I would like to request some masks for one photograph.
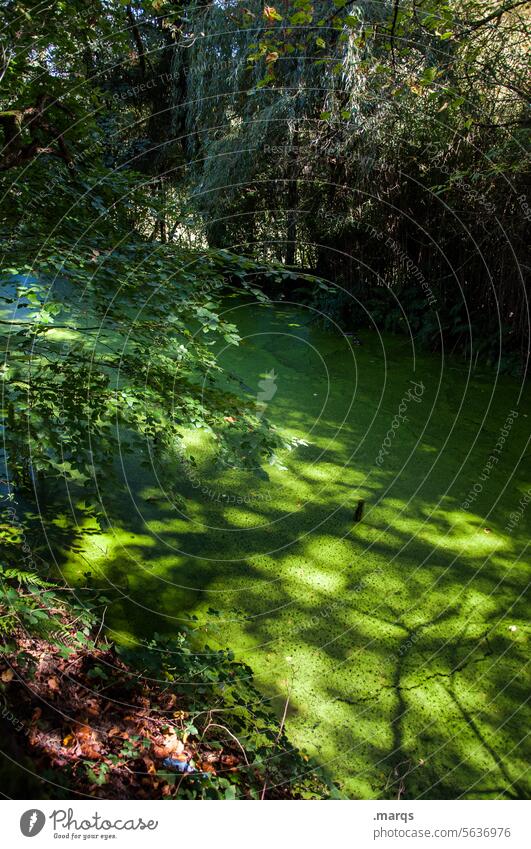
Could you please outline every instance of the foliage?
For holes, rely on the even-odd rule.
[[[54,787],[59,768],[69,787],[87,794],[109,798],[188,798],[193,799],[324,798],[334,791],[323,780],[316,764],[290,745],[284,731],[254,685],[249,667],[235,661],[231,651],[200,648],[192,630],[183,626],[173,639],[155,636],[143,649],[114,646],[100,639],[94,610],[109,599],[93,599],[88,606],[61,596],[60,588],[18,568],[1,570],[0,625],[5,638],[0,661],[0,689],[4,702],[3,717],[12,711],[17,718],[15,730],[25,735],[28,749],[51,769],[48,777]],[[173,764],[187,764],[183,776],[171,770]]]
[[[525,272],[526,224],[525,189],[529,124],[525,40],[529,16],[523,3],[429,1],[421,5],[410,2],[311,4],[303,0],[290,7],[226,4],[188,9],[190,31],[206,35],[175,44],[172,60],[186,149],[180,152],[189,163],[183,180],[190,194],[182,213],[190,225],[205,233],[211,245],[234,245],[252,255],[310,269],[344,289],[393,330],[402,329],[400,300],[415,332],[419,326],[426,343],[494,363],[499,360],[500,338],[503,342],[502,369],[525,364],[528,349],[526,303],[521,280]],[[363,311],[344,316],[339,288],[333,313],[345,322],[363,323]],[[434,299],[428,305],[418,281],[427,280]],[[188,84],[183,94],[181,70]]]
[[[0,632],[6,641],[0,648],[1,652],[8,653],[14,649],[11,640],[21,628],[28,634],[49,640],[52,646],[69,656],[64,643],[65,623],[70,617],[79,623],[73,645],[86,644],[87,636],[94,624],[94,614],[78,600],[70,599],[66,590],[62,594],[54,584],[44,580],[37,574],[14,567],[10,568],[0,567]]]
[[[521,0],[294,1],[277,6],[227,0],[207,5],[194,1],[53,0],[45,6],[33,0],[6,0],[0,14],[0,234],[2,238],[0,324],[3,341],[1,424],[3,433],[2,479],[10,505],[17,497],[22,518],[4,515],[0,629],[11,653],[33,640],[65,660],[95,654],[95,605],[75,603],[67,589],[50,586],[36,564],[23,559],[33,517],[61,509],[52,502],[60,481],[82,494],[87,512],[98,513],[97,480],[111,477],[119,452],[135,452],[145,464],[179,449],[186,429],[197,428],[209,433],[221,465],[243,468],[278,462],[277,451],[290,446],[282,434],[242,398],[215,358],[220,345],[238,345],[237,328],[223,316],[221,295],[235,292],[267,302],[265,291],[296,291],[347,329],[365,324],[399,332],[407,325],[417,341],[510,369],[525,368],[529,349],[527,301],[523,281],[527,221],[525,145],[529,129],[526,42],[529,9]],[[327,794],[320,782],[306,776],[305,760],[291,751],[283,731],[262,708],[247,667],[235,663],[229,652],[210,651],[199,662],[194,635],[183,630],[171,644],[157,639],[136,663],[163,679],[186,704],[186,723],[178,732],[201,739],[216,709],[231,712],[231,733],[209,737],[211,748],[230,745],[240,767],[244,738],[246,768],[226,776],[198,775],[178,791],[194,797],[254,796],[289,782],[295,795]],[[105,792],[114,764],[85,757],[83,779],[73,767],[71,781]],[[69,646],[59,637],[77,618],[82,625]],[[112,753],[123,764],[137,755],[125,747]],[[192,692],[181,683],[196,678],[200,685]],[[55,673],[42,681],[45,696]]]
[[[238,345],[238,331],[219,313],[219,296],[236,277],[245,288],[247,271],[256,272],[254,263],[223,252],[192,253],[169,248],[154,253],[148,243],[130,240],[113,248],[113,242],[93,236],[76,245],[59,238],[49,242],[33,262],[5,268],[13,283],[11,297],[2,296],[15,318],[6,320],[8,355],[3,373],[5,445],[9,473],[17,485],[51,484],[55,478],[83,486],[89,505],[91,496],[96,502],[96,481],[118,453],[149,448],[159,453],[178,445],[184,427],[202,428],[213,434],[226,465],[254,466],[264,459],[274,460],[276,450],[287,443],[251,409],[246,410],[237,396],[216,385],[220,369],[215,356],[216,340]],[[18,320],[21,307],[30,313]],[[238,417],[235,427],[230,420]]]

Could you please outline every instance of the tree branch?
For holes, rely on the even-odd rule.
[[[133,13],[131,5],[129,3],[126,8],[126,13],[137,49],[140,67],[143,79],[146,79],[146,60],[144,48],[136,20]]]
[[[396,64],[395,51],[395,32],[399,9],[400,0],[395,0],[394,7],[394,12],[391,27],[390,40],[392,56],[393,66],[397,65]]]
[[[62,133],[46,121],[44,114],[45,108],[52,99],[48,94],[40,94],[34,105],[19,109],[6,110],[0,113],[0,124],[3,128],[4,134],[4,145],[0,160],[0,171],[5,171],[30,161],[40,154],[54,155],[69,163],[72,159]],[[52,137],[52,142],[57,142],[57,147],[42,142],[38,136],[40,131]],[[54,100],[52,105],[72,116],[71,110]],[[24,129],[28,129],[31,140],[25,144],[22,140],[22,133]]]

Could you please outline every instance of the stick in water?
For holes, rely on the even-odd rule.
[[[360,499],[355,510],[354,515],[354,522],[357,523],[361,521],[363,517],[364,508],[365,504],[365,499]]]

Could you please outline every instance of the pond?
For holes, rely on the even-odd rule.
[[[179,456],[158,467],[149,462],[148,451],[119,459],[124,491],[101,484],[101,499],[110,521],[105,533],[87,523],[75,549],[65,554],[61,569],[70,582],[83,583],[87,569],[97,582],[115,587],[116,599],[105,614],[111,636],[121,641],[148,638],[155,631],[177,631],[181,622],[195,623],[203,644],[229,647],[254,669],[261,690],[281,716],[287,704],[287,727],[291,740],[315,756],[349,796],[367,798],[524,797],[525,745],[526,656],[528,627],[523,594],[527,583],[526,550],[531,510],[526,510],[530,482],[524,471],[530,426],[518,382],[487,371],[470,372],[462,362],[417,351],[411,338],[362,332],[360,346],[333,327],[316,325],[311,309],[280,302],[274,308],[227,299],[225,307],[244,339],[239,347],[218,348],[218,363],[238,378],[239,391],[282,432],[301,441],[291,452],[282,453],[279,464],[248,472],[217,468],[212,461],[212,440],[199,430],[183,434],[196,466]]]

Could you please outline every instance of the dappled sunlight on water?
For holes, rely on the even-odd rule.
[[[198,637],[205,643],[231,646],[256,672],[265,696],[281,711],[289,690],[288,729],[294,742],[316,753],[349,794],[364,797],[396,797],[396,785],[404,779],[410,797],[517,795],[525,763],[522,736],[528,626],[523,604],[528,515],[510,533],[506,528],[509,514],[529,485],[518,462],[530,429],[522,411],[495,465],[468,510],[461,507],[491,453],[508,414],[518,404],[518,384],[484,373],[468,383],[465,367],[444,368],[438,358],[411,352],[406,339],[365,335],[361,348],[308,323],[308,316],[284,306],[279,312],[228,302],[245,344],[220,351],[220,365],[240,378],[242,396],[269,392],[265,414],[284,434],[308,441],[280,457],[284,469],[267,465],[256,474],[216,467],[211,436],[197,430],[183,435],[194,460],[193,473],[176,456],[147,471],[137,457],[124,459],[123,491],[101,493],[113,522],[109,530],[85,535],[79,527],[76,548],[59,565],[70,581],[84,582],[86,570],[113,595],[106,621],[115,637],[137,639],[173,629],[197,615]],[[413,384],[424,387],[391,438],[381,463],[376,462],[403,397]],[[366,501],[361,523],[353,522],[358,499]],[[488,411],[488,428],[480,426]]]

